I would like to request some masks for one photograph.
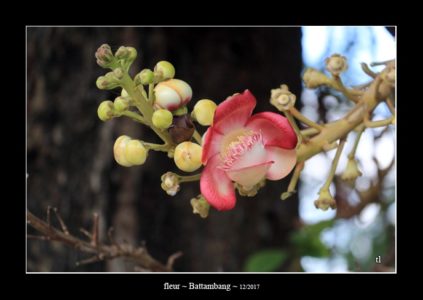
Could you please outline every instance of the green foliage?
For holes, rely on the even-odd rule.
[[[335,220],[330,220],[328,221],[324,221],[313,225],[305,226],[291,236],[291,240],[298,252],[299,256],[327,257],[331,255],[330,249],[321,241],[320,236],[323,230],[332,226]]]
[[[282,250],[276,249],[266,249],[268,250],[263,250],[255,253],[248,258],[244,268],[244,272],[272,272],[277,270],[286,260],[288,256],[287,252]]]

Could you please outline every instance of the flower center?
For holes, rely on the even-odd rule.
[[[223,140],[220,153],[222,161],[221,170],[228,170],[232,168],[235,162],[239,160],[244,154],[252,149],[259,142],[263,143],[263,138],[261,133],[257,132],[247,129],[239,129],[232,132],[227,135]]]

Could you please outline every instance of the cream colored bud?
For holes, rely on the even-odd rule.
[[[207,99],[203,99],[198,101],[194,107],[192,114],[192,117],[200,124],[204,126],[208,126],[212,125],[214,116],[217,106],[212,100]]]
[[[169,79],[171,80],[164,81],[157,84],[154,90],[155,94],[155,106],[159,108],[163,108],[172,111],[176,110],[180,107],[185,105],[191,100],[192,96],[192,90],[190,86],[185,82],[181,80],[177,79]]]
[[[98,108],[97,112],[100,119],[100,120],[105,121],[112,119],[114,116],[114,105],[112,101],[108,100],[101,102],[101,103]]]
[[[294,107],[296,100],[296,96],[292,93],[289,90],[287,85],[281,85],[280,88],[271,90],[271,97],[270,101],[272,105],[276,107],[279,111],[286,111],[293,107]]]
[[[333,55],[325,60],[326,65],[326,69],[334,76],[338,76],[347,69],[348,65],[347,64],[347,60],[345,57],[338,54],[333,54]]]
[[[186,141],[186,142],[181,143],[175,148],[174,159],[176,165],[180,169],[187,172],[192,172],[196,170],[201,167],[202,163],[201,162],[202,151],[202,147],[195,143]]]
[[[139,80],[142,85],[146,85],[151,84],[154,82],[154,72],[149,69],[143,69],[139,74]]]
[[[170,62],[166,61],[161,61],[157,63],[154,69],[154,72],[158,74],[162,80],[165,80],[174,78],[175,74],[175,69],[174,67]]]
[[[131,140],[126,143],[125,152],[125,157],[128,163],[132,164],[133,165],[141,165],[145,163],[148,153],[148,151],[141,142],[142,141],[136,140]]]
[[[124,135],[121,135],[116,141],[113,148],[114,152],[114,157],[117,163],[123,166],[128,167],[132,166],[132,164],[126,159],[125,150],[126,152],[126,147],[127,143],[132,139],[128,136]]]
[[[126,99],[122,97],[117,97],[114,101],[114,107],[117,112],[122,112],[128,109],[129,107],[129,101]]]
[[[157,109],[153,114],[152,118],[152,122],[154,126],[160,129],[165,129],[169,128],[173,121],[173,116],[171,112],[165,109]]]
[[[175,174],[171,172],[166,172],[168,173],[163,174],[161,178],[162,183],[161,184],[162,189],[166,191],[167,194],[171,196],[175,196],[176,194],[180,189],[179,180],[176,174]]]

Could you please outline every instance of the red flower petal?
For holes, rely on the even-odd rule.
[[[206,164],[209,158],[216,154],[220,151],[221,142],[224,136],[217,132],[212,126],[208,128],[203,137],[202,152],[202,164]]]
[[[275,113],[269,112],[263,112],[254,115],[249,119],[246,125],[247,128],[257,131],[261,131],[263,135],[264,143],[267,146],[275,146],[280,147],[286,149],[292,149],[296,147],[297,141],[297,137],[294,130],[290,124],[287,118]]]
[[[219,104],[216,110],[213,123],[213,127],[221,133],[225,134],[233,130],[244,127],[244,126],[250,117],[254,108],[256,104],[256,100],[249,90],[245,90],[242,94],[237,94],[233,96],[227,98],[226,100]]]
[[[266,147],[268,155],[267,159],[275,162],[271,166],[266,175],[267,179],[272,180],[278,180],[283,178],[287,176],[291,172],[295,165],[297,160],[296,157],[296,150],[294,149],[290,150],[284,149],[277,147],[270,147]]]
[[[201,175],[200,184],[201,193],[205,198],[209,204],[218,210],[222,211],[227,210],[234,208],[236,202],[236,198],[233,183],[222,169],[217,168],[220,162],[219,154],[215,156],[211,157]]]

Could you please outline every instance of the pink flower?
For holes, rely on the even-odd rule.
[[[201,192],[207,201],[218,210],[231,210],[235,205],[236,199],[233,181],[248,189],[260,182],[264,178],[271,180],[278,180],[288,175],[296,163],[296,153],[295,148],[297,141],[296,134],[286,118],[278,114],[270,112],[265,112],[251,115],[256,104],[256,99],[248,89],[243,93],[230,96],[217,107],[212,126],[206,131],[203,145],[202,162],[205,166],[201,176],[200,184]]]

